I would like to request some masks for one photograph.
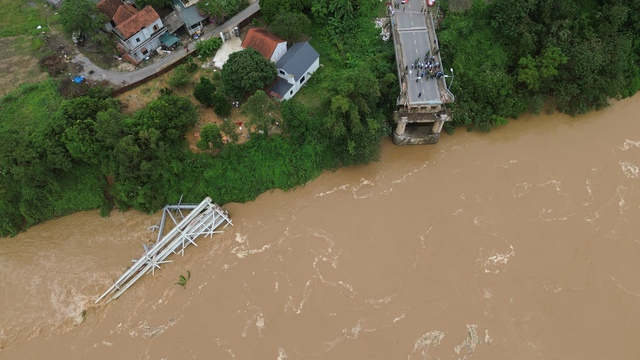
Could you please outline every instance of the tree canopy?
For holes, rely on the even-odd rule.
[[[306,9],[311,7],[312,0],[259,0],[259,3],[262,15],[268,24],[274,24],[276,21],[276,15],[283,13],[297,13],[301,12]]]
[[[275,122],[275,115],[278,110],[278,108],[264,91],[260,90],[257,90],[254,95],[248,98],[246,102],[241,106],[242,113],[248,117],[250,125],[254,126],[261,132],[268,135],[268,131],[271,124]]]
[[[276,69],[275,64],[264,58],[256,49],[248,48],[241,51],[230,54],[228,61],[223,66],[221,73],[221,79],[223,86],[224,92],[228,95],[236,99],[240,99],[247,93],[263,87],[271,83],[276,78]]]
[[[249,4],[247,0],[235,0],[215,1],[202,1],[198,2],[196,6],[200,12],[205,14],[212,18],[214,22],[218,23],[222,23],[226,19],[234,15],[243,9]]]
[[[75,31],[79,30],[88,35],[94,34],[96,31],[102,28],[104,23],[108,21],[105,15],[100,12],[96,6],[95,3],[89,0],[65,0],[60,7],[60,23],[65,31],[70,34]]]
[[[291,43],[297,41],[305,31],[311,27],[311,23],[308,17],[304,14],[300,12],[282,12],[275,15],[274,20],[270,26],[271,31],[276,35],[281,37]]]
[[[172,6],[173,2],[172,0],[136,0],[136,6],[140,9],[144,8],[145,6],[149,5],[155,8],[159,9],[166,6]]]
[[[447,123],[448,130],[461,125],[488,131],[492,127],[506,123],[506,118],[515,118],[524,111],[539,112],[544,105],[548,110],[555,109],[572,115],[607,106],[609,99],[615,99],[635,93],[640,87],[640,48],[636,39],[640,23],[640,2],[629,0],[600,2],[596,4],[579,0],[557,1],[535,0],[497,0],[490,3],[476,0],[470,9],[463,12],[448,12],[445,7],[445,17],[439,36],[443,57],[456,70],[452,90],[457,101],[451,106],[453,122]]]

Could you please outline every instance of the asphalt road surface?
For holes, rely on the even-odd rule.
[[[435,44],[433,39],[430,39],[426,23],[425,14],[421,12],[424,5],[423,0],[410,0],[405,4],[400,4],[392,16],[396,23],[396,28],[398,32],[402,50],[402,55],[403,63],[408,66],[408,71],[405,76],[408,78],[407,87],[407,97],[410,105],[419,105],[440,104],[442,103],[436,79],[432,79],[428,80],[424,77],[420,77],[422,70],[411,69],[411,64],[414,64],[415,60],[424,61],[426,53],[432,49]]]

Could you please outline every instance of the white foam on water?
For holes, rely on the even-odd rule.
[[[361,178],[358,185],[353,186],[351,190],[355,199],[365,199],[373,196],[373,191],[376,187],[375,182],[367,179]]]
[[[481,341],[478,337],[477,332],[477,325],[472,324],[470,325],[466,325],[468,332],[468,336],[461,344],[454,347],[454,351],[459,355],[463,349],[466,349],[468,354],[472,355],[476,347]]]
[[[364,324],[364,320],[362,319],[358,319],[355,325],[350,329],[349,330],[345,329],[343,331],[345,338],[352,339],[356,339],[361,331],[363,330]]]
[[[271,247],[271,244],[266,244],[261,247],[262,248],[256,249],[247,249],[242,246],[241,247],[237,247],[231,250],[231,253],[235,254],[237,257],[243,259],[250,255],[253,255],[258,254],[263,252]]]
[[[144,338],[151,338],[161,334],[167,329],[177,323],[176,318],[170,317],[167,324],[158,325],[156,326],[152,326],[148,325],[146,321],[139,326]],[[133,332],[135,333],[130,333],[131,336],[137,336],[137,333]]]
[[[235,241],[239,243],[244,243],[246,240],[247,236],[239,233],[236,233],[235,236]]]
[[[284,349],[280,347],[278,349],[278,355],[276,359],[277,360],[283,360],[287,358],[289,358],[288,357]]]
[[[629,178],[638,178],[640,175],[640,169],[635,165],[629,162],[624,161],[620,161],[619,164],[621,167],[621,169],[625,176]]]
[[[344,185],[343,185],[321,193],[315,194],[315,197],[323,197],[331,194],[337,191],[343,190],[342,191],[349,189],[349,185],[347,184]]]
[[[624,151],[634,148],[640,148],[640,141],[635,141],[627,139],[626,139],[622,146],[619,148]]]
[[[614,281],[616,285],[626,293],[628,294],[636,297],[640,297],[640,293],[634,292],[629,290],[620,284],[613,275],[610,275],[610,278]]]
[[[377,300],[373,299],[367,299],[365,302],[371,305],[376,308],[380,308],[384,305],[390,303],[391,301],[397,294],[393,294]]]
[[[542,286],[545,290],[550,291],[556,293],[560,292],[562,289],[562,288],[556,285],[549,284],[549,282],[547,281],[545,281]]]
[[[526,182],[522,182],[524,183],[517,183],[512,190],[512,196],[516,198],[521,197],[525,195],[530,192],[534,184]]]
[[[493,298],[493,294],[491,293],[491,289],[487,288],[484,288],[483,291],[483,299],[489,299]]]
[[[394,318],[392,322],[392,323],[396,323],[396,322],[401,320],[405,318],[406,314],[404,311],[400,316]]]
[[[231,359],[235,359],[235,355],[232,350],[228,345],[228,343],[226,340],[219,338],[215,338],[214,340],[218,346],[219,347],[224,351],[228,353],[233,358]]]
[[[483,244],[479,250],[479,254],[477,262],[480,263],[485,273],[491,273],[496,274],[507,270],[508,261],[515,255],[515,251],[513,245],[503,237],[493,233],[493,238],[488,239],[483,242]],[[500,247],[505,250],[499,250],[491,247]],[[497,239],[497,242],[492,242],[492,239]]]
[[[445,333],[441,331],[435,330],[426,333],[416,340],[415,344],[413,349],[406,359],[412,360],[415,354],[419,353],[424,360],[429,354],[429,350],[431,346],[436,347],[440,345],[441,340],[445,337]]]
[[[245,326],[241,334],[241,336],[246,338],[248,334],[249,329],[254,325],[260,338],[264,335],[262,333],[265,328],[265,318],[261,310],[256,306],[251,306],[247,302],[248,310],[252,312],[251,316],[248,317],[245,322]]]

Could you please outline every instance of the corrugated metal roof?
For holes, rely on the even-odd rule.
[[[299,42],[292,45],[276,64],[277,68],[282,69],[288,73],[293,75],[296,83],[319,57],[319,55],[308,42]]]
[[[178,12],[184,23],[187,28],[204,20],[206,20],[206,17],[200,14],[197,9],[197,6],[190,6],[186,8],[185,7],[182,2],[178,0],[174,0],[174,7]]]
[[[288,82],[285,80],[279,77],[277,77],[277,81],[271,86],[269,90],[273,93],[277,94],[277,98],[281,99],[288,93],[293,86],[293,85]]]

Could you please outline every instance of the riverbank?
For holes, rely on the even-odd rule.
[[[374,357],[419,359],[430,357],[519,358],[632,358],[638,351],[637,299],[640,293],[640,277],[628,270],[638,259],[635,219],[639,217],[640,188],[637,183],[640,150],[639,125],[635,118],[640,109],[640,96],[616,102],[611,108],[574,118],[563,115],[526,116],[488,134],[459,132],[442,138],[437,147],[396,147],[385,139],[380,162],[327,172],[307,185],[290,192],[270,191],[249,204],[227,204],[235,226],[212,239],[204,239],[157,273],[146,278],[108,307],[88,308],[84,322],[60,328],[32,324],[17,304],[38,303],[44,307],[42,319],[67,309],[83,309],[72,299],[94,299],[142,250],[141,243],[148,239],[147,226],[157,218],[131,212],[103,219],[92,213],[81,213],[37,225],[0,246],[0,264],[11,264],[0,276],[1,289],[21,289],[1,294],[0,301],[13,318],[1,321],[29,326],[34,339],[5,344],[1,358],[101,359],[124,358],[158,359],[293,358],[325,359]],[[185,290],[174,283],[188,270],[193,274]],[[45,268],[31,266],[35,263],[50,264]],[[57,290],[54,302],[50,284]],[[12,334],[3,327],[1,334]]]

